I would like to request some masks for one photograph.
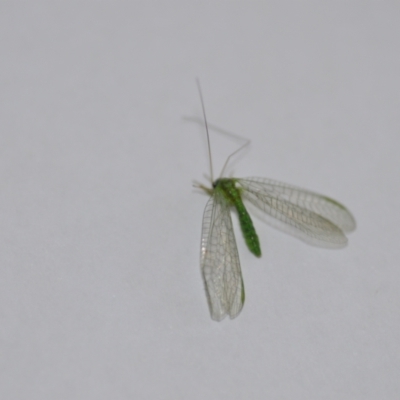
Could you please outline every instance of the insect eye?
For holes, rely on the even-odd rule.
[[[212,182],[212,186],[214,189],[218,186],[220,179],[216,179],[216,180]]]

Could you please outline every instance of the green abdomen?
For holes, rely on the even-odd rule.
[[[246,209],[241,199],[235,205],[238,213],[241,229],[246,243],[249,249],[252,253],[258,257],[262,256],[261,255],[261,251],[258,236],[253,225],[251,218]]]
[[[215,188],[219,187],[223,192],[228,201],[235,207],[238,213],[239,220],[242,232],[246,243],[249,249],[255,256],[260,257],[261,255],[261,251],[258,236],[256,232],[250,216],[246,209],[244,205],[241,197],[240,190],[236,188],[234,179],[223,178],[216,181],[214,185]]]

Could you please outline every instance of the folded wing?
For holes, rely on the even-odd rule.
[[[230,207],[222,193],[215,191],[213,195],[208,202],[204,213],[202,234],[201,251],[201,267],[211,315],[214,320],[220,321],[227,315],[234,319],[240,312],[244,303],[244,289],[238,253],[234,235],[230,213]]]

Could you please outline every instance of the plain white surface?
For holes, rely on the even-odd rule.
[[[7,399],[399,399],[400,387],[400,214],[399,155],[400,113],[400,8],[397,2],[303,2],[289,1],[261,2],[183,1],[153,2],[9,2],[0,5],[1,84],[0,131],[0,398]],[[183,120],[182,116],[201,116],[201,110],[194,77],[201,77],[209,121],[252,140],[251,149],[229,170],[237,176],[265,176],[314,190],[343,202],[354,213],[358,226],[345,250],[316,249],[256,221],[264,256],[258,260],[246,250],[240,232],[236,231],[247,296],[245,307],[238,318],[217,323],[210,319],[199,268],[200,229],[206,198],[192,189],[192,179],[201,180],[208,167],[203,127]],[[236,144],[213,133],[213,155],[217,172]]]

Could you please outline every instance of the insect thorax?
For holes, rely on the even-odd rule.
[[[239,202],[241,198],[241,191],[240,189],[236,187],[236,184],[237,180],[233,178],[219,178],[213,182],[213,189],[219,191],[223,192],[225,198],[232,204],[237,204],[238,200]]]

